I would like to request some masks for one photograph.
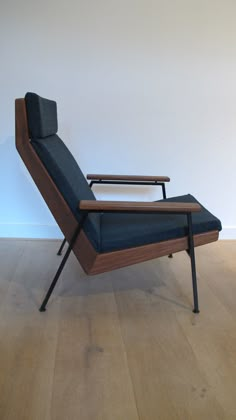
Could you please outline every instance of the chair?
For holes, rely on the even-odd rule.
[[[194,306],[193,312],[199,313],[194,247],[206,244],[217,240],[221,229],[221,222],[207,210],[190,194],[166,199],[165,183],[170,181],[169,177],[91,174],[86,177],[93,183],[157,185],[162,187],[164,200],[154,202],[97,201],[87,181],[74,158],[66,146],[57,134],[57,109],[56,102],[43,98],[34,93],[27,93],[24,99],[16,99],[15,104],[16,126],[16,147],[30,173],[62,232],[69,245],[48,291],[40,307],[40,311],[45,311],[47,303],[71,251],[75,254],[83,269],[89,276],[185,250],[190,255]]]

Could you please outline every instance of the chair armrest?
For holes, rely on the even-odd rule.
[[[78,205],[79,209],[86,212],[113,212],[136,213],[185,213],[199,212],[201,210],[201,206],[197,203],[192,203],[160,202],[136,202],[118,201],[86,200],[81,200]]]
[[[166,176],[156,176],[136,175],[121,175],[101,174],[88,174],[87,177],[88,180],[98,180],[119,181],[130,181],[157,182],[170,182],[170,178]]]

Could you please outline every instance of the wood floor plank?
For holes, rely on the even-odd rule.
[[[46,267],[49,266],[55,252],[48,243],[39,243],[25,241],[22,255],[15,274],[10,283],[6,298],[1,306],[0,333],[0,416],[1,420],[18,420],[47,419],[47,412],[50,408],[52,385],[58,330],[58,304],[51,307],[50,315],[38,313],[38,301],[45,291],[39,286],[45,282],[48,272]],[[42,270],[42,262],[46,269]]]
[[[235,394],[236,372],[236,357],[235,302],[236,265],[233,256],[233,252],[236,251],[236,242],[230,244],[228,241],[225,243],[215,244],[213,254],[208,247],[203,254],[203,249],[198,251],[198,274],[200,286],[202,306],[201,315],[195,318],[194,325],[186,315],[178,313],[177,318],[187,339],[191,346],[201,368],[207,378],[210,388],[215,395],[217,400],[224,410],[224,418],[229,419],[236,419],[236,413]],[[187,279],[183,275],[181,281],[183,286]]]
[[[7,240],[0,240],[0,255],[1,259],[0,282],[0,305],[2,304],[7,293],[8,288],[17,268],[17,266],[22,256],[23,252],[23,243],[20,241],[14,241],[5,239]],[[10,247],[10,252],[8,251]]]
[[[236,316],[236,307],[235,303],[236,289],[236,257],[235,259],[236,251],[236,241],[222,241],[218,244],[213,244],[212,250],[208,245],[205,249],[198,250],[198,269],[200,276],[204,274],[204,283],[206,281],[212,292],[223,305],[230,315],[234,317]]]
[[[66,418],[73,420],[81,419],[86,420],[121,420],[125,419],[134,420],[138,419],[137,409],[122,339],[116,305],[111,287],[111,279],[109,274],[94,278],[85,278],[79,269],[77,262],[74,266],[70,264],[65,271],[62,284],[66,283],[67,279],[70,278],[70,285],[69,298],[64,291],[61,305],[60,322],[60,330],[55,365],[52,405],[52,420],[62,420]]]
[[[141,289],[136,289],[123,292],[121,291],[116,292],[116,296],[124,340],[127,352],[128,361],[135,391],[139,415],[141,420],[168,419],[220,419],[224,418],[224,412],[213,393],[209,389],[207,378],[199,367],[199,363],[176,318],[175,306],[177,307],[177,311],[185,313],[191,318],[191,312],[180,305],[174,305],[164,284],[158,282],[158,275],[155,289],[145,289],[145,282]],[[157,269],[161,266],[159,261]],[[161,298],[157,295],[159,290]],[[145,275],[146,270],[142,273]]]
[[[89,278],[82,271],[75,257],[71,256],[55,290],[45,313],[39,313],[38,307],[61,260],[56,254],[59,243],[51,241],[12,241],[0,240],[1,273],[0,280],[0,420],[182,420],[236,420],[235,384],[236,380],[236,331],[235,327],[236,307],[235,303],[236,287],[236,241],[223,241],[196,249],[196,257],[199,289],[200,315],[192,314],[192,294],[190,262],[186,253],[175,254],[173,260],[166,257]]]

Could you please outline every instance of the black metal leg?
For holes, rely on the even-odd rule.
[[[82,216],[82,217],[81,221],[78,226],[74,234],[66,252],[56,273],[52,282],[44,299],[39,309],[40,313],[46,311],[46,306],[49,299],[55,286],[62,271],[71,251],[76,240],[79,234],[85,220],[87,216],[87,213]]]
[[[191,261],[192,281],[193,291],[194,307],[193,312],[195,313],[199,313],[198,296],[197,283],[196,270],[195,257],[194,246],[193,237],[192,220],[192,216],[190,212],[189,214],[187,214],[188,219],[189,239],[189,254]]]
[[[166,199],[166,193],[165,184],[163,184],[165,183],[161,184],[162,188],[163,199]]]
[[[165,185],[163,182],[161,185],[162,189],[163,199],[166,199],[166,190]],[[168,257],[169,258],[173,258],[173,254],[169,254]]]
[[[44,299],[40,307],[39,311],[42,312],[46,310],[46,305],[56,284],[59,277],[62,271],[67,260],[72,249],[72,248],[73,247],[69,246],[65,255],[63,258],[54,278]]]
[[[62,253],[62,251],[64,247],[66,242],[66,238],[65,237],[57,253],[57,255],[61,255]]]

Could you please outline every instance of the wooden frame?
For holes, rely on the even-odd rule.
[[[88,180],[99,180],[128,181],[132,181],[151,182],[170,182],[170,178],[166,176],[159,176],[129,175],[121,175],[101,174],[88,174],[87,177]]]
[[[149,202],[117,201],[106,201],[98,200],[94,201],[88,200],[81,200],[78,206],[80,210],[85,210],[91,212],[124,212],[135,213],[139,212],[146,213],[188,213],[197,212],[201,210],[201,206],[197,203],[189,203],[167,202]]]
[[[70,243],[78,223],[72,212],[67,204],[33,148],[30,141],[27,121],[25,99],[17,99],[15,103],[16,121],[16,147],[19,153],[36,184],[65,237],[68,243]],[[182,238],[170,240],[122,250],[104,253],[98,253],[92,246],[83,230],[81,230],[72,248],[82,267],[87,274],[91,275],[100,273],[123,267],[180,251],[188,250],[189,245],[187,236]],[[79,208],[91,211],[98,210],[104,211],[104,206],[108,206],[106,211],[117,208],[120,211],[133,211],[142,210],[146,212],[167,211],[199,211],[198,204],[178,203],[136,203],[122,202],[118,205],[117,202],[82,201]],[[168,177],[158,177],[126,175],[109,175],[89,174],[86,178],[94,180],[99,179],[140,181],[170,182]],[[194,235],[194,246],[198,246],[218,240],[219,231],[211,231],[203,234]]]

